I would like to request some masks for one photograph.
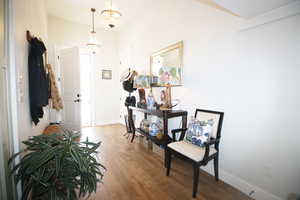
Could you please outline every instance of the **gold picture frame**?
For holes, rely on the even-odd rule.
[[[163,49],[156,52],[150,56],[150,66],[151,86],[154,87],[164,87],[168,85],[171,86],[182,86],[182,79],[183,57],[183,41],[180,41]]]
[[[111,80],[112,78],[112,70],[102,70],[102,79],[105,80]]]

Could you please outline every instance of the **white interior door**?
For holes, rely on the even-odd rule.
[[[94,125],[95,123],[95,109],[96,111],[95,104],[95,82],[94,78],[95,74],[94,67],[93,56],[90,52],[90,51],[85,49],[81,49],[80,52],[80,64],[81,74],[80,72],[81,80],[81,97],[82,95],[81,102],[81,119],[82,127],[89,127]]]
[[[81,110],[80,75],[80,58],[79,49],[75,47],[75,48],[64,49],[60,51],[60,58],[59,56],[61,71],[61,82],[62,96],[64,107],[62,114],[62,122],[65,127],[71,130],[79,131],[81,128]]]

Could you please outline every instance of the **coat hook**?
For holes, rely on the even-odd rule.
[[[26,38],[29,43],[32,39],[32,36],[29,30],[27,30],[26,33]]]

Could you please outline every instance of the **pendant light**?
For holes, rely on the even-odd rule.
[[[92,16],[92,31],[90,33],[90,39],[88,43],[87,44],[88,47],[93,48],[97,47],[99,46],[96,35],[94,24],[94,17],[96,10],[95,8],[91,8]]]
[[[117,22],[118,19],[122,16],[121,12],[117,11],[119,10],[114,10],[113,7],[112,0],[110,0],[110,5],[108,9],[105,9],[101,11],[101,14],[107,22],[108,27],[113,28],[116,26]]]

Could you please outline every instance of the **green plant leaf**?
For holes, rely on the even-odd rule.
[[[32,199],[45,199],[66,200],[64,199],[76,200],[80,197],[90,196],[91,192],[96,192],[98,183],[102,183],[103,174],[102,170],[106,170],[104,166],[96,160],[97,150],[102,142],[96,143],[90,142],[87,137],[86,142],[77,142],[78,134],[74,134],[68,130],[62,135],[55,134],[53,135],[44,135],[31,137],[26,141],[22,142],[27,146],[25,150],[12,156],[8,164],[12,166],[11,173],[14,174],[16,182],[21,181],[23,190],[22,199],[27,199],[31,192],[32,194]],[[13,166],[13,161],[26,151],[25,155],[21,157],[19,164]]]

